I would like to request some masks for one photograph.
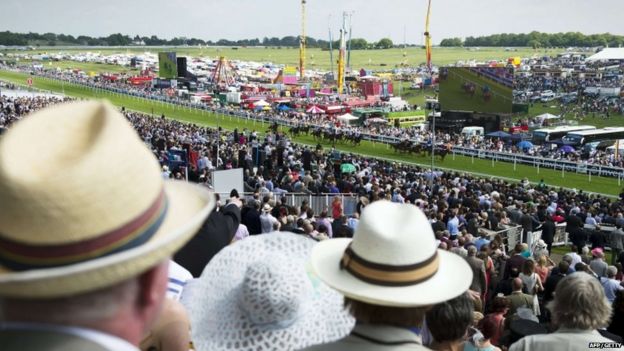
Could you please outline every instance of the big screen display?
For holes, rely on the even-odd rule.
[[[177,77],[177,60],[175,52],[159,52],[158,56],[159,58],[159,78],[172,79]]]
[[[499,114],[508,114],[512,112],[513,96],[513,84],[514,74],[513,69],[504,67],[446,67],[440,69],[439,80],[439,101],[442,111],[460,111]]]

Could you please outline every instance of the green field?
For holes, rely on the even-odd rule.
[[[155,53],[161,51],[176,51],[178,56],[207,57],[217,58],[222,55],[231,60],[238,60],[284,64],[292,66],[298,66],[299,58],[299,48],[251,47],[246,48],[218,47],[139,47],[117,48],[83,48],[79,47],[63,48],[48,47],[27,51],[6,50],[1,52],[9,52],[33,54],[49,54],[63,52],[67,53],[98,52],[103,54],[126,53],[140,54],[147,52]],[[363,68],[375,70],[390,70],[402,65],[417,66],[425,62],[425,50],[417,47],[409,47],[404,49],[396,48],[381,50],[353,50],[351,54],[351,66],[355,71]],[[464,48],[448,48],[434,47],[432,53],[432,60],[435,65],[447,65],[459,61],[467,61],[471,60],[484,61],[506,59],[510,57],[526,57],[550,55],[555,55],[563,51],[563,49],[544,49],[536,50],[529,48],[518,48],[518,51],[506,51],[502,48],[481,48],[477,50]],[[321,69],[328,70],[330,66],[330,55],[329,51],[314,48],[306,49],[306,67],[313,69]],[[337,51],[334,50],[333,60],[337,61]],[[334,71],[337,65],[334,63]]]
[[[440,91],[439,100],[443,110],[454,111],[477,111],[485,113],[511,113],[512,107],[512,89],[503,85],[477,75],[468,68],[458,67],[458,68],[448,68],[448,78],[440,80],[439,87]],[[462,86],[467,83],[472,83],[477,86],[473,94],[466,92]],[[489,87],[492,93],[490,99],[486,100],[482,93],[482,88]]]
[[[139,111],[156,116],[163,114],[169,118],[213,127],[220,126],[226,129],[243,128],[254,129],[262,132],[269,128],[267,124],[253,121],[208,113],[204,111],[184,108],[177,106],[124,95],[116,94],[101,90],[94,90],[83,86],[65,83],[43,78],[33,77],[33,87],[46,91],[59,92],[64,88],[66,95],[81,98],[101,98],[106,99],[118,106],[124,106],[128,109]],[[563,174],[559,171],[535,168],[531,166],[519,165],[515,168],[513,164],[481,159],[449,155],[444,162],[436,161],[435,167],[442,169],[450,169],[484,176],[501,177],[511,180],[519,180],[526,177],[533,182],[538,182],[542,178],[548,185],[580,189],[586,191],[614,195],[619,194],[620,186],[618,179],[601,177],[589,177],[583,174],[569,173]],[[337,144],[337,150],[392,160],[399,162],[422,165],[428,167],[431,161],[429,157],[413,156],[395,153],[388,145],[363,141],[361,145],[355,148],[344,144]],[[0,71],[0,79],[24,85],[27,78],[32,76],[20,73]],[[297,142],[314,145],[318,142],[310,136],[301,136],[293,139]]]

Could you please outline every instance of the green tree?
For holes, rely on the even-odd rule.
[[[379,40],[376,45],[376,48],[381,49],[388,49],[393,47],[394,45],[391,39],[387,38],[382,38],[384,39]]]
[[[445,47],[458,47],[463,45],[463,43],[461,39],[456,37],[457,38],[451,38],[443,39],[440,44],[440,46]]]

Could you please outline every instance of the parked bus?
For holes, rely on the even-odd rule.
[[[598,142],[602,142],[615,141],[620,139],[624,139],[624,127],[608,127],[606,128],[573,132],[569,133],[562,138],[564,144],[568,145],[577,146],[581,146],[589,143]]]
[[[534,144],[540,144],[562,138],[569,133],[574,132],[588,130],[595,130],[597,127],[586,125],[579,126],[561,126],[549,128],[538,129],[533,132],[532,136],[532,140]]]

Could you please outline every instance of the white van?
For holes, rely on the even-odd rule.
[[[549,90],[547,90],[543,92],[542,93],[540,96],[540,100],[543,102],[547,102],[551,101],[555,99],[556,95],[555,93]]]
[[[470,137],[476,136],[483,137],[484,135],[484,129],[483,127],[475,126],[467,126],[469,127],[464,127],[461,132],[462,135],[467,138],[472,138]]]

